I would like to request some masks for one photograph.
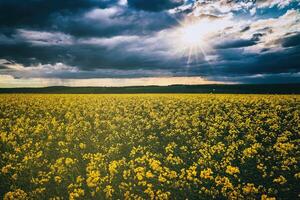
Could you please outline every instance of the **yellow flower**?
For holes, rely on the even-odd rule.
[[[206,179],[211,179],[214,177],[211,176],[213,173],[211,169],[209,168],[206,169],[201,171],[200,173],[200,177]]]
[[[261,200],[276,200],[276,198],[274,197],[268,197],[268,196],[264,194],[261,196]]]
[[[66,158],[65,161],[65,163],[67,166],[75,163],[73,159],[71,158]]]
[[[9,171],[12,167],[12,166],[10,163],[9,165],[5,165],[7,166],[2,167],[1,172],[4,174],[8,173]]]
[[[156,193],[157,199],[164,200],[168,200],[171,193],[169,192],[164,192],[160,190],[159,189]]]
[[[29,199],[27,193],[20,189],[16,189],[16,190],[8,192],[5,194],[3,200],[25,200]]]
[[[294,176],[296,179],[300,179],[300,172],[295,174],[294,175]]]
[[[125,180],[129,178],[127,177],[129,177],[131,173],[130,174],[130,170],[124,170],[123,173],[123,177]]]
[[[154,176],[152,172],[151,171],[147,171],[146,173],[146,177],[149,178],[153,178]]]
[[[100,172],[98,171],[92,171],[88,174],[88,178],[86,180],[88,187],[96,187],[100,178]]]
[[[19,176],[15,173],[14,175],[13,173],[12,179],[16,181],[18,177]]]
[[[144,191],[144,193],[149,195],[150,199],[154,199],[155,195],[155,192],[151,189],[153,188],[149,187]]]
[[[139,173],[136,175],[138,180],[140,181],[143,180],[143,177],[141,173]]]
[[[177,172],[175,171],[171,171],[168,173],[168,177],[171,179],[177,178]]]
[[[242,189],[245,194],[258,193],[258,189],[255,187],[253,183],[247,183]]]
[[[138,167],[134,169],[134,171],[136,174],[136,176],[139,181],[143,180],[143,178],[145,174],[145,168],[143,167]]]
[[[112,196],[113,191],[114,193],[114,189],[111,187],[113,186],[107,185],[104,190],[106,197],[107,198],[111,198]]]
[[[79,183],[80,183],[85,179],[80,176],[77,176],[76,178],[76,182]]]
[[[150,166],[154,171],[158,171],[162,168],[161,167],[160,165],[161,165],[160,161],[155,160],[151,160],[150,162]]]
[[[84,190],[80,188],[75,188],[74,191],[70,192],[69,196],[69,200],[74,200],[82,196],[84,196]]]
[[[62,180],[63,179],[59,176],[55,176],[54,178],[55,182],[60,183]]]
[[[85,149],[86,147],[87,146],[83,143],[80,143],[79,145],[80,149]]]
[[[118,162],[116,161],[112,161],[109,165],[109,171],[111,176],[112,176],[117,173],[117,170],[116,170],[118,166]]]
[[[192,177],[195,177],[197,175],[196,166],[191,166],[190,168],[189,166],[189,170],[188,168],[186,172],[187,172],[187,179],[191,181],[195,178]]]
[[[36,157],[36,158],[40,158],[42,155],[43,153],[44,152],[41,151],[37,152]]]
[[[239,168],[238,167],[234,167],[229,165],[229,166],[226,167],[226,173],[230,174],[231,175],[235,174],[240,173]]]
[[[281,185],[286,183],[288,181],[284,178],[286,177],[283,177],[281,174],[280,176],[272,181],[275,183],[281,184]]]
[[[166,178],[165,178],[161,175],[159,175],[158,180],[163,183],[166,182]]]

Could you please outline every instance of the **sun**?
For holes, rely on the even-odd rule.
[[[174,32],[173,45],[175,49],[176,49],[178,53],[185,57],[187,57],[187,64],[197,61],[200,57],[205,59],[206,55],[206,53],[205,52],[208,46],[207,42],[206,42],[208,26],[207,21],[203,20],[199,20],[195,21],[185,21],[180,23],[180,26],[176,27],[176,28]]]
[[[186,46],[188,48],[194,47],[198,46],[203,45],[203,34],[202,36],[203,31],[203,27],[202,27],[197,24],[191,24],[183,26],[182,26],[179,31],[180,31],[179,36],[180,42],[182,46]]]
[[[168,35],[170,47],[175,54],[175,55],[183,57],[187,59],[187,66],[204,61],[209,63],[214,59],[211,55],[215,52],[214,45],[219,41],[215,41],[214,38],[218,38],[218,36],[224,34],[224,30],[235,25],[235,22],[229,18],[225,18],[199,17],[195,17],[191,16],[186,18],[179,21],[177,26],[171,29],[171,33],[172,34]]]

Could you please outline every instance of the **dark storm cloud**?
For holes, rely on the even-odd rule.
[[[199,76],[216,78],[221,77],[228,77],[232,80],[243,80],[236,77],[244,77],[245,81],[254,81],[255,74],[263,74],[269,80],[277,74],[284,74],[284,76],[277,76],[279,81],[291,74],[299,73],[300,61],[300,35],[295,24],[288,22],[300,16],[293,10],[288,14],[292,17],[283,19],[293,26],[290,30],[278,30],[283,23],[273,25],[278,19],[273,18],[270,22],[264,21],[259,24],[254,23],[260,19],[255,19],[250,23],[245,21],[240,27],[231,24],[219,32],[214,31],[212,41],[206,41],[214,51],[204,52],[208,55],[199,54],[196,59],[188,62],[188,56],[186,52],[177,54],[186,46],[180,46],[180,38],[172,37],[172,28],[180,26],[178,22],[196,10],[195,3],[185,7],[187,1],[179,0],[128,0],[128,4],[115,0],[29,0],[25,1],[17,0],[0,0],[0,60],[0,75],[5,74],[20,78],[24,77],[69,78],[141,77],[162,76]],[[226,13],[218,12],[214,9],[210,13],[209,6],[212,1],[206,1],[207,8],[198,12],[195,18],[200,19],[206,19],[210,22],[221,20],[233,20],[228,16],[240,18],[233,12],[227,9]],[[22,66],[18,71],[8,66],[16,65]],[[167,42],[171,42],[176,47],[170,47]],[[178,11],[167,11],[174,8]],[[209,23],[203,30],[209,27]],[[222,1],[224,4],[230,2]]]
[[[6,69],[8,68],[4,65],[1,65],[0,63],[0,69]]]
[[[237,48],[245,47],[255,45],[256,43],[255,41],[251,39],[249,40],[241,39],[237,39],[239,40],[232,40],[226,41],[222,43],[215,46],[215,48],[220,49]]]
[[[266,84],[295,83],[299,83],[300,77],[300,73],[282,73],[276,74],[263,74],[240,76],[212,76],[207,79],[216,81],[225,82],[230,81],[236,83],[255,84]]]
[[[142,10],[155,12],[173,8],[179,6],[183,4],[185,2],[182,0],[128,0],[128,2],[129,6],[133,7],[133,8]]]
[[[218,81],[224,81],[227,76],[228,80],[237,81],[242,81],[242,77],[250,77],[258,74],[260,75],[264,75],[270,79],[277,74],[285,74],[284,78],[290,75],[288,74],[294,74],[299,73],[300,69],[300,60],[298,59],[300,56],[300,46],[297,47],[289,48],[276,52],[254,53],[246,53],[243,49],[239,48],[227,49],[219,49],[215,52],[218,56],[218,60],[210,63],[208,62],[199,64],[191,65],[186,73],[188,76],[198,75],[206,77],[222,77],[223,79],[218,79]],[[248,81],[253,80],[258,80],[256,76],[254,79],[249,78]],[[298,83],[300,80],[300,76],[298,76],[293,79],[298,79]],[[178,74],[182,73],[177,70]],[[259,78],[260,81],[265,79]]]
[[[85,70],[109,68],[142,68],[157,67],[157,59],[152,58],[147,55],[139,54],[129,54],[125,51],[127,47],[120,44],[115,48],[105,46],[91,43],[87,44],[78,44],[76,41],[86,38],[94,37],[99,38],[110,38],[115,36],[130,35],[148,35],[169,27],[173,26],[178,23],[175,19],[165,12],[154,13],[130,9],[125,6],[117,6],[117,0],[96,0],[48,1],[44,0],[38,1],[34,0],[24,1],[4,1],[0,0],[0,10],[3,14],[0,15],[0,48],[4,51],[0,51],[0,58],[12,60],[19,64],[26,66],[30,66],[40,64],[54,64],[60,62]],[[30,37],[39,37],[48,33],[65,35],[76,42],[73,44],[65,45],[64,38],[54,38],[56,43],[62,43],[53,45],[53,41],[49,44],[48,38],[38,38],[33,41],[25,37]],[[20,30],[25,30],[25,35],[20,37]],[[32,30],[36,33],[26,33]],[[46,43],[46,45],[38,45],[41,43]],[[166,67],[170,66],[166,63]]]
[[[221,74],[234,75],[232,74],[241,75],[263,74],[282,73],[294,73],[299,72],[300,62],[299,58],[300,54],[300,47],[294,47],[296,48],[286,49],[279,52],[271,52],[255,54],[256,53],[249,54],[245,54],[237,53],[237,51],[233,51],[227,50],[224,52],[218,52],[223,57],[220,59],[228,62],[217,64],[215,68],[220,70],[219,73]]]
[[[297,33],[291,36],[285,37],[287,38],[282,39],[282,46],[285,47],[299,46],[300,44],[300,32],[298,33]]]
[[[172,26],[177,23],[175,18],[164,12],[156,13],[150,13],[137,10],[133,10],[125,6],[119,7],[115,13],[104,13],[109,9],[116,6],[119,0],[50,0],[28,0],[24,1],[20,0],[0,0],[0,33],[10,36],[13,34],[16,28],[25,28],[38,30],[59,31],[80,37],[92,36],[103,37],[124,34],[148,34],[149,32],[156,31]],[[86,16],[88,14],[94,12],[95,16],[93,19]],[[156,3],[151,1],[151,4],[159,4],[160,0]],[[149,1],[145,1],[147,5]],[[97,17],[97,10],[99,14]],[[101,10],[103,14],[101,16]]]
[[[245,32],[249,30],[250,30],[250,26],[248,26],[244,27],[241,31],[241,32]]]
[[[251,39],[231,39],[223,41],[218,41],[220,42],[216,45],[215,46],[216,49],[222,49],[239,48],[252,46],[257,44],[262,36],[266,34],[260,33],[254,33]]]
[[[178,23],[175,18],[172,17],[168,14],[163,12],[161,13],[149,13],[141,11],[136,11],[125,9],[118,9],[116,14],[111,14],[111,16],[104,16],[100,13],[106,11],[102,9],[89,10],[89,15],[94,15],[94,17],[90,16],[86,16],[87,13],[79,15],[69,15],[65,16],[61,15],[56,15],[53,19],[56,28],[66,33],[79,37],[89,37],[93,36],[102,37],[106,37],[118,35],[144,35],[167,28],[171,27]]]
[[[27,25],[30,26],[36,26],[43,25],[47,23],[51,14],[60,13],[68,14],[94,7],[104,8],[116,2],[116,0],[54,0],[25,0],[0,0],[0,24],[3,26],[10,26],[10,27]]]
[[[66,54],[65,48],[57,46],[58,47],[51,47],[47,48],[43,47],[33,46],[27,43],[20,43],[16,44],[0,44],[0,48],[6,50],[4,51],[0,51],[0,57],[4,59],[11,60],[12,60],[17,63],[21,64],[25,66],[36,65],[40,63],[43,64],[54,64],[60,60],[62,61],[66,60],[67,55]]]
[[[153,57],[153,55],[139,52],[129,53],[122,46],[111,47],[107,47],[99,45],[81,44],[66,45],[46,46],[33,45],[26,43],[19,43],[21,44],[9,45],[0,45],[0,49],[7,49],[4,51],[0,51],[0,58],[14,61],[27,67],[40,64],[51,64],[53,65],[60,62],[70,66],[75,66],[82,70],[107,69],[148,69],[162,69],[172,67],[177,63],[174,61],[163,62],[161,57]],[[116,78],[119,74],[115,74]]]

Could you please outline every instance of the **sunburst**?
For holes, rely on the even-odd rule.
[[[173,28],[172,43],[173,47],[177,54],[187,58],[187,65],[192,63],[196,63],[201,60],[201,61],[205,60],[203,61],[209,62],[209,53],[213,52],[213,47],[212,43],[214,42],[212,38],[226,27],[231,25],[231,21],[224,19],[210,19],[205,17],[201,18],[197,18],[187,18],[182,21],[179,21],[179,26]]]
[[[188,65],[192,63],[193,62],[198,61],[200,57],[201,57],[205,59],[206,55],[206,50],[208,47],[208,45],[206,41],[206,33],[205,24],[204,20],[192,21],[187,20],[183,22],[180,22],[180,26],[175,28],[175,37],[174,42],[175,48],[179,54],[184,55],[182,56],[187,57],[187,63]]]

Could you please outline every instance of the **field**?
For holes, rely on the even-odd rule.
[[[0,99],[0,147],[1,151],[0,168],[0,197],[6,199],[163,199],[298,199],[300,191],[300,153],[299,149],[300,139],[300,95],[253,95],[177,94],[93,95],[51,94],[1,94]]]

